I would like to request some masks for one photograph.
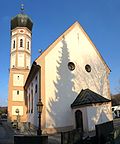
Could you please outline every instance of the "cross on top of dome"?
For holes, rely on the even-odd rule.
[[[21,4],[21,12],[23,15],[24,11],[24,4]]]

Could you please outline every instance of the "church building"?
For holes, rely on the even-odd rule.
[[[71,130],[77,128],[81,128],[82,131],[87,132],[95,130],[95,125],[105,123],[113,120],[112,116],[111,105],[111,101],[109,79],[110,69],[89,37],[78,22],[76,22],[71,26],[60,36],[43,52],[41,54],[33,63],[30,67],[31,57],[31,46],[32,26],[33,24],[31,19],[27,15],[23,14],[19,14],[11,20],[11,39],[10,66],[9,85],[8,108],[9,117],[12,121],[16,119],[16,109],[20,110],[19,111],[20,119],[21,122],[29,122],[33,127],[38,127],[38,118],[37,105],[40,100],[43,104],[43,107],[41,115],[42,133],[53,133]]]
[[[28,121],[33,125],[38,126],[37,104],[40,98],[43,104],[42,117],[42,127],[43,133],[52,133],[71,130],[77,128],[81,128],[85,132],[87,132],[95,130],[95,125],[107,122],[112,120],[111,101],[109,79],[110,70],[95,46],[90,39],[79,23],[76,22],[69,28],[59,37],[33,62],[32,67],[29,74],[25,84],[25,88],[28,112]]]

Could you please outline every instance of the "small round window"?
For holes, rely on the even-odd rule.
[[[69,62],[68,65],[69,70],[73,71],[75,68],[75,64],[73,62]]]
[[[91,72],[91,66],[87,64],[85,67],[85,69],[87,72]]]

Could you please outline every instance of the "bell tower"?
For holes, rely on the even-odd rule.
[[[8,94],[8,116],[11,121],[16,120],[16,116],[17,116],[19,112],[20,120],[21,122],[25,122],[26,120],[26,109],[24,93],[24,84],[28,75],[31,65],[31,47],[32,29],[33,23],[31,19],[25,14],[24,15],[24,11],[23,4],[21,8],[21,13],[11,19],[11,39],[10,58],[10,71],[9,75]],[[18,111],[18,113],[16,113],[16,108]]]

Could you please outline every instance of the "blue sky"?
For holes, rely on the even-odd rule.
[[[34,23],[33,29],[32,42],[32,61],[39,56],[38,49],[45,49],[70,26],[76,21],[80,21],[79,22],[90,37],[93,42],[96,46],[99,51],[108,65],[110,67],[111,71],[109,79],[110,79],[110,83],[111,93],[115,94],[119,91],[115,90],[119,87],[120,73],[120,0],[33,0],[6,0],[2,1],[1,0],[0,17],[0,57],[1,61],[0,66],[0,106],[7,105],[8,87],[9,70],[10,50],[10,22],[11,18],[20,13],[20,6],[23,2],[25,6],[25,13],[30,16]]]

